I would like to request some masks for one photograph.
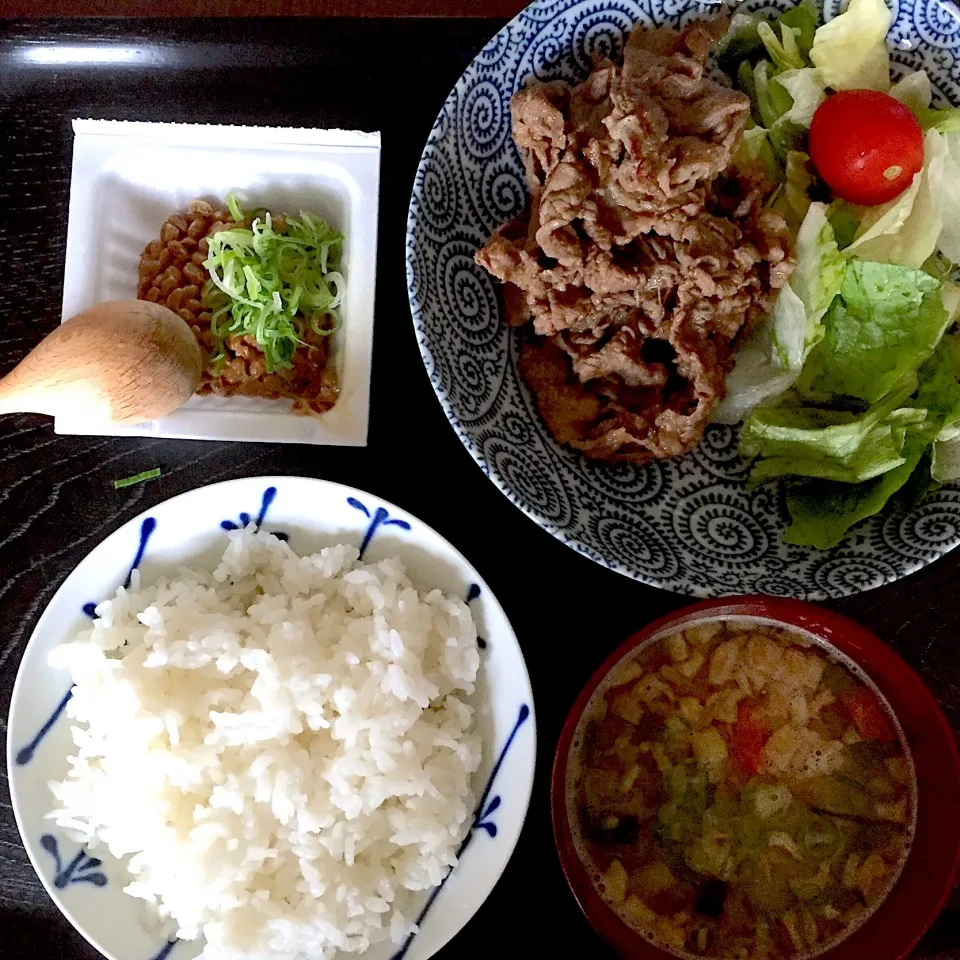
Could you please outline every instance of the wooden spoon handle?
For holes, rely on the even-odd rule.
[[[31,355],[29,355],[6,376],[0,379],[0,415],[12,413],[37,413],[54,416],[56,411],[49,408],[49,396],[45,396],[43,391],[39,392],[31,388],[32,378],[29,374],[30,368],[35,365],[29,362]],[[24,384],[25,368],[28,373]]]
[[[61,414],[94,422],[136,423],[168,415],[193,395],[200,383],[203,359],[202,352],[190,327],[176,314],[161,305],[139,301],[116,301],[99,305],[59,325],[0,382],[0,413],[31,412],[55,416]]]

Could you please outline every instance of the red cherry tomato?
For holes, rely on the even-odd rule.
[[[894,741],[894,734],[881,704],[873,692],[866,688],[858,688],[851,692],[841,695],[841,704],[851,718],[858,733],[865,738],[882,742]]]
[[[761,771],[763,751],[771,735],[771,731],[761,716],[757,707],[742,700],[738,705],[738,716],[731,732],[731,751],[734,759],[741,771],[750,776],[756,775]]]
[[[819,174],[838,197],[852,203],[871,206],[892,200],[907,188],[923,164],[923,135],[919,122],[908,108],[887,94],[869,90],[851,90],[839,92],[827,98],[814,113],[809,135],[810,157]]]

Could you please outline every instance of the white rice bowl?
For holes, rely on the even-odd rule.
[[[385,939],[400,944],[414,929],[411,915],[416,893],[438,885],[453,865],[474,811],[473,775],[482,758],[470,698],[480,667],[475,623],[465,602],[437,591],[417,593],[398,558],[361,563],[356,547],[339,545],[301,559],[285,542],[250,528],[232,533],[221,563],[211,572],[182,570],[177,577],[142,586],[135,572],[131,586],[97,607],[93,626],[51,652],[51,665],[69,669],[76,687],[67,708],[75,747],[67,777],[50,785],[57,803],[50,817],[81,843],[104,844],[115,857],[129,857],[128,893],[149,903],[169,935],[205,940],[205,959],[331,957],[338,950],[358,953]]]

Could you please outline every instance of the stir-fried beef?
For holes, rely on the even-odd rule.
[[[515,327],[532,321],[532,333],[521,355],[520,373],[536,395],[542,416],[558,440],[583,451],[588,457],[638,462],[680,454],[696,445],[719,399],[739,340],[769,309],[791,270],[785,221],[763,206],[773,186],[731,167],[750,113],[748,98],[706,77],[706,56],[727,25],[715,20],[684,29],[634,30],[625,45],[623,66],[599,59],[589,77],[576,88],[561,82],[535,85],[518,92],[512,100],[513,135],[524,161],[531,200],[526,214],[499,230],[476,256],[479,263],[504,282],[507,322]]]

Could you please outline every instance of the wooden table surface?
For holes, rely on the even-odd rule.
[[[511,18],[526,5],[526,0],[0,0],[0,18],[85,17],[346,17],[380,18],[385,17]]]
[[[554,745],[569,705],[606,652],[640,625],[687,600],[641,585],[598,567],[550,537],[511,505],[479,471],[445,420],[418,355],[406,297],[402,254],[407,203],[419,153],[444,97],[476,52],[501,24],[502,19],[132,21],[0,22],[0,374],[6,372],[59,320],[73,117],[340,126],[383,131],[383,152],[370,445],[358,449],[54,436],[49,420],[29,415],[0,417],[0,726],[3,732],[17,665],[37,618],[65,576],[92,547],[122,523],[160,501],[204,483],[261,473],[308,475],[352,484],[397,503],[438,529],[473,561],[502,601],[523,645],[535,691],[541,749],[534,797],[519,848],[494,894],[438,960],[480,960],[496,953],[508,960],[535,955],[602,960],[611,956],[586,924],[566,888],[554,851],[548,816],[548,778]],[[875,630],[924,677],[957,729],[960,725],[958,553],[897,584],[831,605]],[[0,958],[78,959],[98,956],[54,909],[27,860],[15,826],[4,768],[0,780]],[[100,44],[123,44],[138,51],[135,66],[56,65],[54,57],[27,54],[68,42],[95,53]],[[926,960],[960,960],[960,903],[955,899],[913,955]],[[160,465],[164,475],[154,482],[115,492],[112,480]]]

